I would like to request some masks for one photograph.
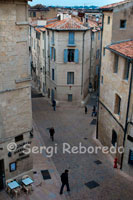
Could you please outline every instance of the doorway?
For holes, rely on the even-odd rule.
[[[0,161],[0,189],[1,191],[4,187],[4,180],[5,176],[4,165],[4,159],[3,159],[1,160]]]

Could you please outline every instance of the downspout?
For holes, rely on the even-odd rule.
[[[83,38],[82,47],[82,68],[81,81],[81,96],[83,93],[83,75],[84,61],[84,46],[85,34],[86,32],[84,30],[83,34]]]
[[[47,32],[45,32],[45,38],[44,42],[45,52],[45,90],[46,88],[46,36]]]
[[[129,109],[131,97],[132,84],[133,74],[133,65],[132,63],[131,73],[130,84],[129,88],[128,101],[127,108],[126,117],[125,126],[124,135],[123,144],[123,148],[125,146],[125,142],[126,138],[128,125],[128,121]],[[123,152],[121,159],[121,164],[120,169],[122,169],[123,161],[124,154]]]
[[[92,73],[92,29],[91,31],[91,41],[90,54],[90,64],[89,77],[89,83],[91,83],[91,79],[92,75],[91,77]]]
[[[97,118],[96,133],[96,139],[98,139],[98,126],[99,112],[99,105],[100,91],[100,82],[101,70],[101,66],[102,52],[102,45],[103,35],[104,21],[104,15],[102,12],[102,24],[101,33],[101,37],[100,52],[100,59],[99,64],[100,62],[99,66],[98,75],[98,98],[97,113]]]

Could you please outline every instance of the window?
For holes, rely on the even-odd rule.
[[[119,56],[115,55],[114,62],[114,73],[117,73],[118,72],[118,68]]]
[[[77,62],[79,62],[79,50],[77,49],[64,49],[64,63],[71,62],[79,63]]]
[[[124,75],[124,79],[127,80],[128,80],[129,74],[130,64],[129,60],[126,60],[125,62]]]
[[[117,134],[114,129],[112,132],[112,144],[114,147],[117,142]]]
[[[71,45],[75,45],[75,33],[73,32],[69,32],[69,38],[68,45],[70,46]]]
[[[9,166],[10,172],[16,171],[16,162],[12,162],[14,163],[10,163]]]
[[[96,52],[96,59],[100,58],[99,57],[100,52],[99,48]]]
[[[23,140],[23,135],[20,135],[15,137],[15,142],[19,142],[19,141]]]
[[[120,99],[119,95],[116,94],[115,99],[115,106],[114,113],[120,115],[120,111],[121,103],[121,97]]]
[[[94,32],[92,32],[92,40],[94,40]]]
[[[68,101],[71,102],[72,102],[72,94],[68,94]]]
[[[55,61],[56,59],[56,49],[54,47],[50,47],[50,59]]]
[[[73,49],[69,49],[68,52],[68,62],[74,62],[74,54],[75,50]]]
[[[129,158],[128,163],[132,165],[133,165],[133,150],[130,150],[129,153]]]
[[[36,32],[36,38],[40,40],[40,33],[38,32]]]
[[[103,76],[101,76],[101,82],[103,85]]]
[[[67,72],[67,84],[74,84],[74,72]]]
[[[103,56],[105,56],[105,47],[103,47]]]
[[[110,24],[110,16],[108,16],[108,24]]]
[[[52,69],[52,80],[54,80],[54,75],[55,77],[54,70],[54,69]]]
[[[100,40],[100,30],[98,33],[98,40]]]
[[[52,33],[51,44],[54,45],[54,31],[52,31]]]
[[[33,12],[33,17],[36,17],[36,12]]]
[[[121,29],[125,29],[126,27],[126,20],[120,20],[120,27]]]

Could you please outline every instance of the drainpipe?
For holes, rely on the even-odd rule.
[[[91,44],[90,57],[90,64],[89,77],[89,83],[91,83],[91,79],[92,75],[91,77],[92,73],[92,29],[91,31]]]
[[[123,148],[125,146],[125,142],[126,138],[128,125],[128,121],[129,109],[131,97],[132,86],[133,74],[133,62],[132,64],[131,73],[130,83],[129,90],[128,99],[127,108],[126,117],[125,126],[124,135],[123,144]],[[121,164],[120,169],[122,169],[123,161],[124,154],[123,152],[121,159]]]
[[[100,52],[100,59],[99,63],[98,78],[98,97],[97,112],[97,118],[96,133],[96,139],[98,139],[98,126],[99,112],[99,105],[100,91],[100,82],[101,70],[101,66],[102,52],[102,45],[103,35],[104,21],[104,15],[102,12],[102,22],[101,37]]]
[[[84,46],[85,34],[86,32],[84,30],[83,34],[83,38],[82,47],[82,68],[81,81],[81,96],[83,93],[83,75],[84,61]]]
[[[46,88],[46,36],[47,32],[45,30],[45,37],[44,41],[45,53],[45,90]]]

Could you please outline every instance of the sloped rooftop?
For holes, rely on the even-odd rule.
[[[127,41],[114,44],[107,46],[107,50],[108,49],[112,51],[117,52],[120,54],[125,57],[125,56],[131,59],[133,59],[133,40],[129,40],[131,41]]]
[[[100,9],[105,10],[112,9],[120,5],[121,5],[131,2],[131,0],[126,0],[124,1],[123,1],[111,4],[103,6],[104,7],[100,7]]]
[[[51,24],[46,25],[45,28],[55,30],[88,30],[89,28],[83,25],[84,24],[77,19],[75,18],[66,18],[66,19],[59,21],[55,22]]]

